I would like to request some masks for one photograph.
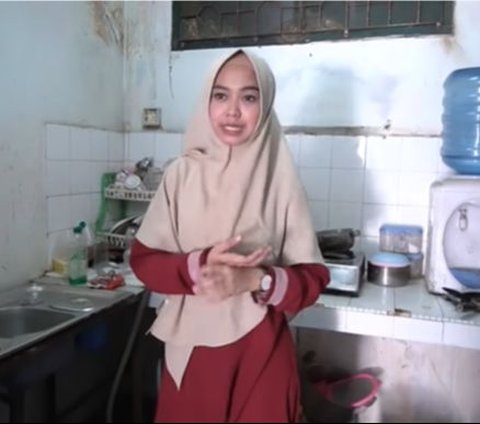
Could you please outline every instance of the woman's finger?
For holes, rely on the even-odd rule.
[[[219,243],[215,245],[214,249],[215,249],[217,253],[222,253],[226,252],[233,247],[239,243],[241,239],[241,235],[238,235]]]

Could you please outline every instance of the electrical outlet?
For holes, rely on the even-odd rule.
[[[159,108],[144,108],[143,113],[143,127],[146,128],[161,128],[161,109]]]

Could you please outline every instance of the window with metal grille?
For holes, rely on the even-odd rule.
[[[454,1],[209,1],[172,1],[172,50],[183,50],[221,47],[303,43],[322,40],[354,39],[378,36],[410,36],[432,34],[452,34]]]

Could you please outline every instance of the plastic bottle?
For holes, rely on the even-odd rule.
[[[84,236],[83,231],[85,227],[85,223],[83,222],[73,228],[73,232],[74,238],[72,252],[68,266],[68,280],[70,284],[75,285],[83,284],[87,282],[87,246],[86,239]]]
[[[443,126],[442,137],[443,142],[441,150],[442,158],[445,164],[460,174],[480,175],[480,67],[458,69],[451,73],[444,82],[444,90],[442,122]]]

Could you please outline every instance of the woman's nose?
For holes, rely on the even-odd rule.
[[[236,100],[232,99],[229,103],[228,105],[227,114],[229,116],[233,116],[235,117],[240,115],[240,111],[239,102]]]

